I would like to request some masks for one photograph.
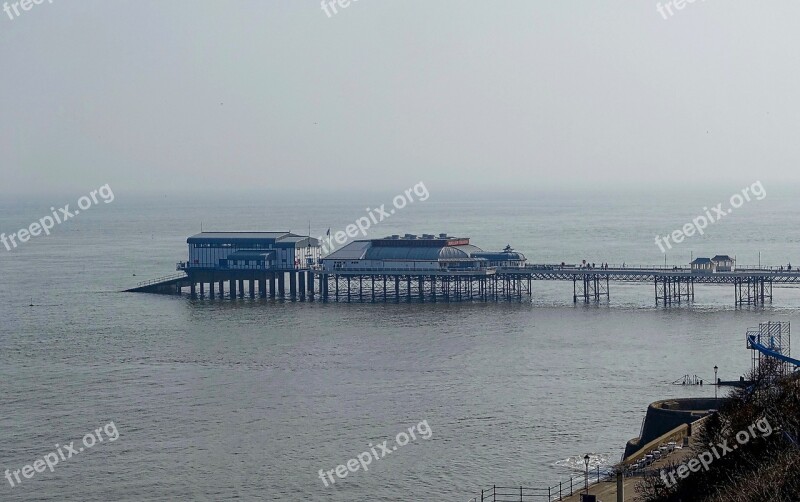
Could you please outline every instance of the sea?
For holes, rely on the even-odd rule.
[[[800,290],[776,286],[773,300],[764,306],[735,306],[733,286],[696,285],[694,302],[657,306],[652,284],[611,284],[609,300],[574,303],[571,282],[534,282],[532,296],[512,301],[444,303],[358,303],[256,299],[203,299],[122,292],[140,282],[175,273],[175,263],[187,258],[186,238],[201,231],[272,230],[320,236],[342,230],[381,204],[392,207],[396,192],[288,193],[268,189],[236,193],[131,193],[112,185],[114,201],[98,203],[13,249],[0,248],[0,467],[1,501],[159,501],[172,500],[467,501],[493,486],[545,488],[560,483],[583,483],[584,455],[590,455],[593,474],[619,461],[626,442],[639,434],[648,403],[672,397],[714,396],[714,386],[676,386],[687,375],[712,382],[716,365],[723,380],[736,380],[752,367],[744,332],[763,321],[799,321]],[[663,254],[654,239],[677,230],[748,185],[723,184],[686,189],[652,186],[459,193],[429,184],[425,200],[417,199],[371,225],[366,237],[430,233],[463,236],[487,251],[510,246],[526,255],[529,263],[577,263],[686,266],[693,258],[728,253],[742,266],[799,264],[800,225],[793,225],[800,206],[791,187],[764,184],[765,197],[751,199]],[[74,210],[83,192],[39,196],[7,196],[0,200],[0,232],[14,233],[69,203]],[[336,468],[375,450],[369,464],[338,478]],[[412,426],[430,433],[403,437]],[[377,444],[395,445],[381,455]],[[36,460],[58,459],[52,468]]]

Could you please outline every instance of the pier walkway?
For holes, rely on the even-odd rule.
[[[140,282],[137,286],[125,291],[128,292],[135,292],[156,293],[167,294],[180,293],[183,287],[190,287],[190,281],[188,276],[184,272],[147,281]]]
[[[480,270],[462,271],[448,269],[430,270],[343,269],[331,271],[315,270],[314,274],[330,286],[326,289],[320,288],[324,295],[335,288],[337,301],[341,292],[350,302],[355,295],[361,302],[365,297],[371,301],[406,297],[460,299],[510,298],[532,295],[533,281],[564,281],[573,283],[573,301],[597,301],[610,298],[610,283],[629,283],[652,284],[656,303],[671,304],[694,299],[696,284],[719,285],[733,285],[735,304],[762,304],[773,298],[773,284],[800,288],[800,271],[783,270],[776,267],[748,267],[729,272],[701,272],[684,267],[670,266],[634,266],[601,268],[540,264],[521,267],[488,267]],[[390,282],[404,285],[404,292],[398,287],[387,293],[385,286],[387,276]],[[379,290],[376,295],[374,283],[377,277]],[[446,295],[451,288],[454,295]]]

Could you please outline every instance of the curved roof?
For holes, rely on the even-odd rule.
[[[512,260],[526,261],[526,257],[522,253],[516,252],[512,252],[503,251],[499,252],[480,252],[473,255],[476,257],[484,258],[488,259],[492,261],[514,261]]]

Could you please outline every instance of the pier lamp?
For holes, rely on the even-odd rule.
[[[585,469],[585,491],[588,496],[588,469],[590,457],[587,453],[584,457]]]
[[[715,382],[715,400],[717,397],[717,390],[719,381],[717,377],[718,367],[717,365],[714,366]]]

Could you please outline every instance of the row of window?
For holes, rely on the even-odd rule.
[[[224,248],[247,249],[271,249],[275,248],[273,244],[254,244],[242,245],[230,243],[194,243],[189,246],[195,248]]]

